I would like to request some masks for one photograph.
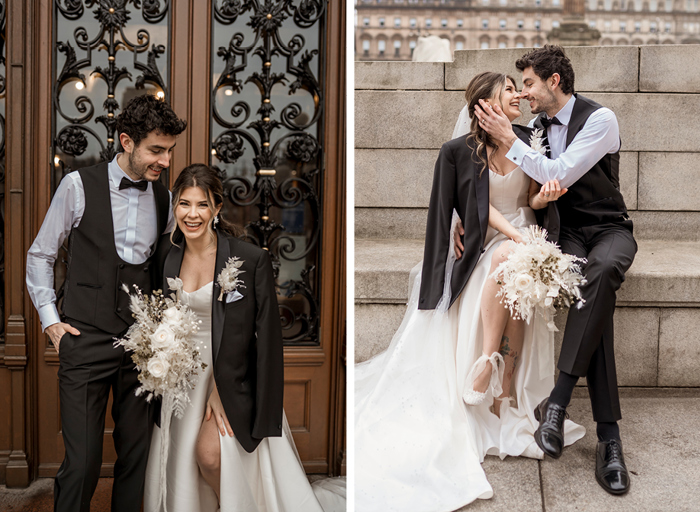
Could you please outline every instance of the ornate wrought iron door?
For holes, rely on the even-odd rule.
[[[54,173],[52,177],[52,191],[56,188],[63,176],[72,170],[112,159],[118,150],[118,139],[115,135],[116,114],[134,96],[146,93],[155,94],[162,98],[168,98],[169,37],[169,0],[55,0],[54,47],[54,72],[55,80],[53,93],[54,113],[53,135]]]
[[[212,28],[211,163],[220,171],[226,189],[227,201],[224,213],[229,219],[245,227],[248,240],[270,251],[275,270],[285,342],[289,345],[319,345],[319,295],[318,286],[322,199],[320,195],[324,171],[323,138],[324,89],[320,79],[324,74],[325,0],[214,0]]]

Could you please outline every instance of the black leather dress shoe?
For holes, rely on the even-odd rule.
[[[563,424],[568,415],[565,408],[550,402],[545,398],[535,409],[534,414],[540,424],[534,435],[536,443],[545,454],[555,459],[560,457],[564,444]]]
[[[624,457],[622,451],[621,441],[615,439],[610,441],[598,442],[597,448],[595,476],[599,484],[608,492],[614,495],[621,495],[627,493],[630,487],[630,481],[629,474],[624,461]]]

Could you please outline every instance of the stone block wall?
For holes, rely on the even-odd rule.
[[[700,386],[700,248],[700,70],[700,45],[663,46],[588,47],[566,48],[576,74],[576,91],[612,109],[618,117],[622,141],[621,164],[621,190],[633,220],[640,251],[619,294],[615,322],[619,380],[621,386],[681,387]],[[408,270],[421,260],[433,168],[440,146],[449,139],[464,101],[463,89],[475,74],[489,70],[511,74],[521,86],[515,61],[530,49],[458,50],[452,63],[356,62],[355,97],[355,145],[356,329],[355,359],[360,362],[386,348],[403,315],[408,291]],[[523,117],[515,122],[526,124],[533,117],[523,101]]]

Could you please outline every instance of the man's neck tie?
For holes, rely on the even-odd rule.
[[[141,191],[147,191],[148,181],[143,180],[136,182],[132,181],[124,176],[121,181],[119,186],[119,190],[130,188],[135,188]]]

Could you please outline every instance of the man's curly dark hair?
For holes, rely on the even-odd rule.
[[[516,61],[516,68],[521,72],[531,66],[536,75],[544,81],[556,73],[560,75],[560,82],[559,86],[564,94],[574,94],[574,71],[570,61],[564,52],[562,47],[554,45],[544,45],[543,47],[532,50]]]
[[[116,128],[117,134],[125,133],[131,138],[136,146],[151,132],[155,131],[159,134],[175,136],[183,132],[188,124],[185,120],[179,119],[168,103],[158,99],[155,95],[145,94],[132,99],[118,116],[116,120]]]

